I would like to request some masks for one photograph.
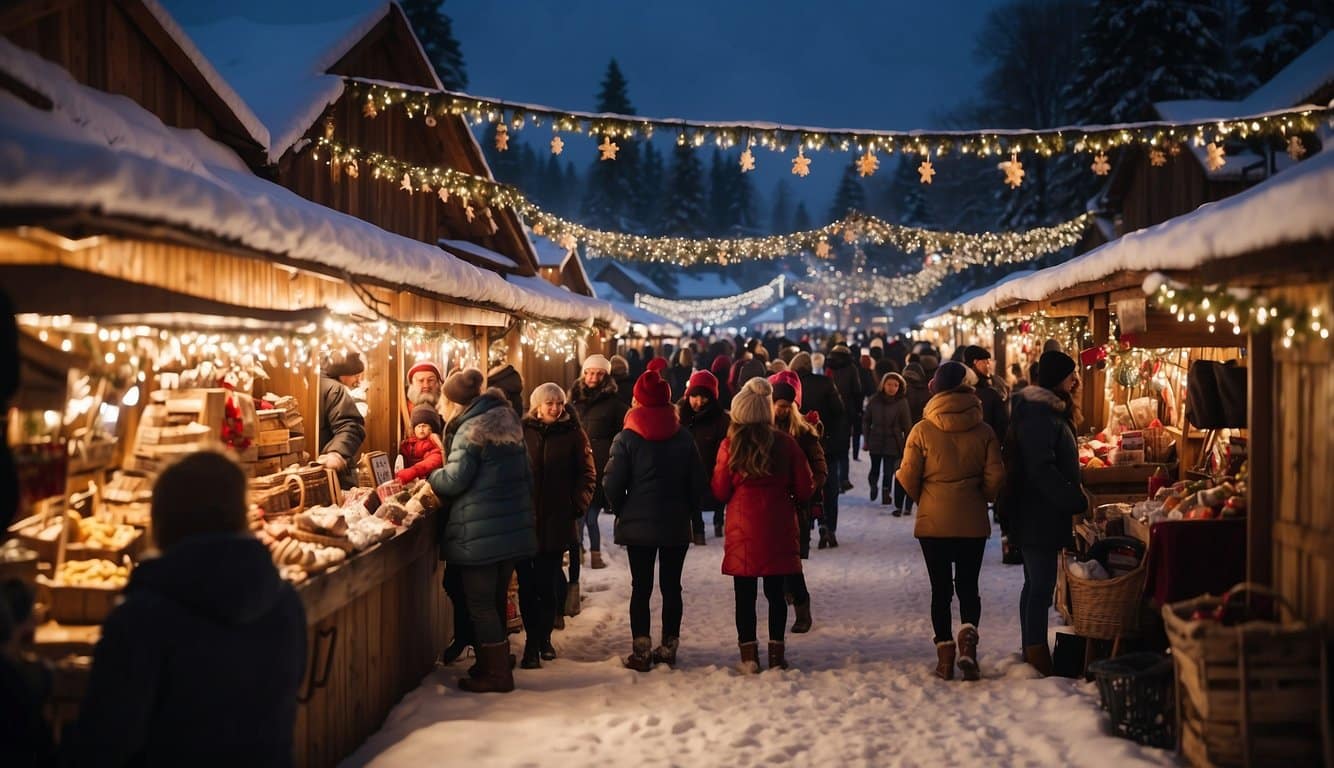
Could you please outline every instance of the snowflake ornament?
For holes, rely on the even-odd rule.
[[[409,174],[405,172],[400,182],[400,189],[407,191],[410,193],[414,192],[414,188],[411,180]]]
[[[929,159],[925,159],[918,167],[917,170],[920,176],[920,183],[930,185],[936,172]]]
[[[809,175],[810,171],[810,159],[804,156],[804,148],[799,147],[798,155],[793,159],[791,172],[795,175],[803,178]]]
[[[507,126],[502,123],[497,125],[495,139],[495,146],[497,150],[502,152],[508,150],[508,146],[509,138]]]
[[[1149,159],[1152,167],[1162,167],[1167,163],[1166,154],[1160,149],[1152,149],[1149,154]]]
[[[1111,168],[1106,154],[1100,152],[1095,158],[1091,168],[1095,175],[1102,176],[1107,176]]]
[[[754,156],[749,146],[740,156],[740,169],[742,173],[754,170],[755,166],[755,161]]]
[[[1169,147],[1169,154],[1174,157],[1178,156],[1181,151],[1181,147],[1180,143],[1172,143]]]
[[[1217,171],[1225,165],[1226,159],[1226,154],[1223,146],[1212,142],[1207,145],[1206,150],[1207,151],[1206,164],[1210,171]]]
[[[873,175],[879,166],[879,162],[872,150],[868,149],[865,154],[858,159],[857,164],[859,175],[865,177]]]
[[[615,160],[619,149],[618,145],[610,140],[609,136],[604,136],[604,142],[597,147],[601,153],[599,160],[603,161],[610,160]]]
[[[1300,161],[1307,151],[1299,136],[1292,136],[1289,139],[1286,151],[1289,157],[1295,161]]]
[[[1022,185],[1025,174],[1022,164],[1018,159],[1016,154],[1012,154],[1011,159],[1000,164],[1001,169],[1004,171],[1006,184],[1015,189]]]
[[[553,155],[559,155],[563,152],[564,143],[562,139],[558,136],[554,136],[550,143],[550,148]]]
[[[829,257],[831,250],[828,240],[822,238],[817,245],[815,251],[817,257],[824,259]]]

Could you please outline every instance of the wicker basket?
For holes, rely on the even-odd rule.
[[[1158,653],[1137,653],[1095,662],[1088,668],[1097,681],[1103,709],[1109,713],[1114,734],[1143,744],[1164,748],[1173,747],[1175,711],[1172,697],[1174,685],[1174,667],[1171,659]]]
[[[1282,597],[1265,588],[1243,583],[1222,597],[1206,596],[1163,606],[1162,616],[1175,661],[1182,752],[1194,765],[1317,765],[1322,760],[1334,766],[1334,745],[1321,724],[1328,722],[1328,697],[1322,686],[1329,673],[1323,632],[1302,622],[1247,621],[1230,627],[1212,619],[1190,619],[1198,611],[1209,614],[1245,594],[1260,595],[1292,609]]]
[[[251,479],[250,502],[264,510],[266,518],[291,514],[306,507],[306,487],[299,477],[289,474],[280,474]]]
[[[1147,557],[1141,560],[1140,565],[1132,571],[1117,577],[1101,580],[1081,578],[1070,573],[1068,569],[1068,557],[1061,555],[1060,560],[1060,576],[1063,576],[1069,592],[1071,625],[1077,634],[1086,638],[1109,640],[1137,634],[1139,630],[1143,588],[1145,582]]]

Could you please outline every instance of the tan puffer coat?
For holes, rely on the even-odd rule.
[[[970,386],[934,395],[926,405],[923,420],[914,426],[907,439],[904,455],[896,476],[908,495],[917,501],[919,509],[913,534],[918,538],[958,537],[983,538],[990,536],[992,527],[987,512],[987,502],[994,501],[1002,486],[1005,474],[1000,448],[1000,441],[983,419],[981,403]]]

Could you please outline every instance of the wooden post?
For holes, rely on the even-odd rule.
[[[1106,370],[1099,370],[1096,366],[1088,371],[1087,381],[1083,382],[1082,407],[1085,419],[1084,428],[1094,430],[1107,423],[1106,394]],[[1105,298],[1100,297],[1096,299],[1090,315],[1090,328],[1093,346],[1102,346],[1108,342],[1110,334],[1110,326],[1109,311],[1106,306]],[[1071,351],[1071,355],[1078,361],[1080,350],[1076,349]]]
[[[1008,377],[1008,365],[1006,345],[1006,332],[999,326],[994,327],[992,356],[994,361],[993,376],[996,381],[1005,382]]]
[[[1264,585],[1272,584],[1273,536],[1273,522],[1278,513],[1274,479],[1275,375],[1277,368],[1273,351],[1273,335],[1271,327],[1264,326],[1248,334],[1248,414],[1247,419],[1249,442],[1247,457],[1249,471],[1247,509],[1247,580]]]

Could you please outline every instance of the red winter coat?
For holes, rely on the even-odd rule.
[[[400,443],[400,453],[404,461],[404,469],[396,473],[396,479],[405,484],[415,480],[427,478],[431,472],[442,467],[444,463],[443,451],[431,437],[424,439],[409,437]]]
[[[795,503],[809,500],[815,489],[811,469],[802,450],[792,437],[775,429],[771,474],[759,477],[743,477],[729,469],[731,439],[724,439],[719,449],[711,487],[716,498],[726,504],[724,555],[722,570],[725,575],[755,577],[800,573],[797,512]]]

